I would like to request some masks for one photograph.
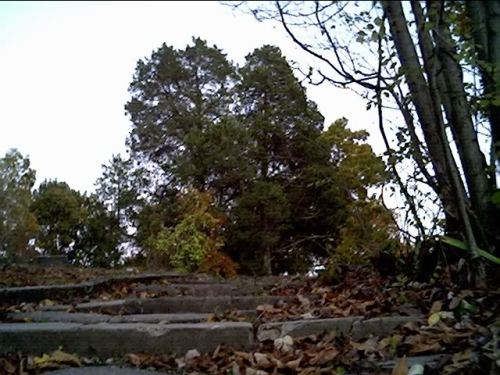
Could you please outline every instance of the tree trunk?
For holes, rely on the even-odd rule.
[[[437,193],[443,204],[447,221],[449,227],[459,226],[459,211],[454,194],[454,190],[449,170],[454,166],[449,166],[445,151],[449,147],[440,136],[442,130],[439,126],[440,122],[436,117],[433,101],[419,61],[417,53],[410,35],[402,8],[401,3],[396,1],[382,1],[384,12],[388,20],[396,49],[399,57],[418,117],[421,124],[424,137],[428,149],[436,179]]]
[[[389,22],[391,33],[411,96],[424,136],[435,172],[437,185],[437,192],[443,204],[447,221],[447,231],[464,233],[470,250],[473,255],[477,255],[476,237],[471,224],[469,213],[469,202],[463,182],[448,142],[444,121],[441,94],[437,77],[437,63],[430,53],[430,40],[426,38],[426,32],[421,30],[419,37],[419,44],[422,51],[423,67],[426,75],[424,76],[417,52],[407,25],[401,2],[382,1],[384,13]],[[449,100],[453,112],[453,102]]]
[[[272,275],[271,255],[271,251],[270,248],[267,247],[265,250],[263,260],[263,267],[264,275],[268,276]]]
[[[448,116],[448,121],[456,137],[457,147],[462,163],[472,205],[473,210],[483,227],[490,225],[488,211],[489,204],[488,200],[492,192],[492,185],[488,179],[487,164],[479,145],[463,83],[463,75],[451,37],[448,24],[441,17],[438,28],[438,34],[435,38],[437,42],[437,55],[442,64],[442,70],[446,86],[440,89],[442,95],[446,95],[450,102],[452,111]]]
[[[480,62],[479,67],[481,74],[485,94],[491,99],[487,107],[487,114],[490,124],[492,136],[493,151],[492,156],[493,161],[497,163],[497,168],[499,168],[500,158],[500,58],[500,0],[489,0],[487,1],[467,1],[466,6],[467,12],[472,22],[472,32],[478,59]]]

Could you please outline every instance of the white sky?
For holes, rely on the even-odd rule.
[[[101,165],[107,162],[113,154],[125,152],[125,139],[130,129],[130,123],[124,112],[124,105],[130,97],[127,91],[137,60],[148,56],[164,42],[177,48],[183,48],[190,43],[193,36],[198,36],[223,49],[231,60],[242,63],[245,55],[264,44],[278,45],[289,59],[301,62],[307,57],[289,40],[279,25],[256,22],[251,15],[244,15],[216,2],[2,2],[0,4],[0,158],[11,148],[17,148],[24,155],[28,155],[37,174],[37,184],[49,178],[67,182],[72,188],[84,191],[93,191],[95,180],[101,175]],[[308,97],[317,102],[328,123],[343,116],[349,119],[352,128],[367,128],[373,134],[377,133],[373,112],[366,112],[364,101],[351,91],[325,86],[308,88]],[[378,144],[373,146],[378,153],[382,151]]]

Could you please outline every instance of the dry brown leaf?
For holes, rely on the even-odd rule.
[[[298,374],[301,375],[316,375],[320,374],[320,369],[316,367],[309,367],[304,369]]]
[[[361,343],[353,342],[351,342],[351,344],[354,349],[366,352],[376,352],[378,351],[379,341],[377,337],[372,337]]]
[[[424,342],[421,342],[417,343],[409,349],[410,354],[419,354],[429,352],[437,352],[441,349],[441,345],[437,342],[430,342],[428,343]]]
[[[409,370],[406,358],[406,356],[403,356],[403,357],[397,360],[395,367],[394,367],[392,372],[391,375],[407,375]]]
[[[310,301],[309,299],[305,297],[298,293],[297,298],[301,305],[306,306],[306,307],[310,306]]]
[[[211,314],[208,314],[206,321],[207,319],[207,322],[215,322],[216,320],[216,315],[213,313],[209,313]]]
[[[321,366],[329,362],[330,362],[337,357],[339,353],[337,349],[330,347],[332,348],[328,348],[321,351],[314,357],[309,360],[309,364],[313,366],[317,365]]]
[[[442,302],[440,301],[435,301],[432,305],[430,310],[429,313],[432,314],[440,312],[442,309]]]
[[[253,354],[254,358],[254,359],[257,366],[261,368],[267,368],[272,367],[272,364],[268,358],[266,354],[257,352]]]
[[[235,356],[245,359],[243,360],[251,361],[251,354],[246,352],[234,351]]]
[[[452,310],[453,310],[459,306],[462,300],[462,298],[460,297],[455,297],[450,301],[449,305],[449,309]]]
[[[107,301],[111,299],[112,299],[112,297],[109,293],[105,292],[104,292],[99,295],[99,299],[103,301]]]
[[[274,348],[280,352],[285,353],[289,353],[294,350],[293,349],[294,342],[292,337],[288,335],[281,338],[275,339],[274,342]]]
[[[260,370],[256,370],[252,368],[247,368],[245,374],[246,375],[268,375],[268,373],[264,371]]]
[[[296,371],[299,369],[301,361],[302,361],[302,356],[300,356],[300,357],[294,360],[286,362],[285,365],[286,367],[291,369],[295,371]]]
[[[192,361],[197,358],[201,356],[201,355],[199,351],[195,349],[192,349],[187,351],[184,358],[186,362],[186,363]]]
[[[143,359],[140,355],[132,353],[130,353],[126,355],[126,360],[133,365],[137,367],[140,367],[142,364],[143,363]]]
[[[301,318],[305,319],[305,320],[309,319],[313,319],[315,318],[313,314],[310,312],[308,312],[304,314],[301,314]]]
[[[0,358],[0,373],[10,374],[14,374],[16,371],[17,367],[8,360],[5,358]]]

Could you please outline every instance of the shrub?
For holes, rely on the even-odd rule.
[[[162,229],[155,238],[153,248],[157,258],[161,259],[177,270],[185,272],[192,272],[200,270],[222,276],[234,276],[237,267],[231,259],[219,252],[224,243],[220,234],[225,218],[214,210],[212,194],[205,192],[200,192],[196,190],[191,190],[177,200],[181,212],[179,222],[174,227]]]

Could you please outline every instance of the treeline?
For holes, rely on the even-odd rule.
[[[314,265],[334,265],[343,262],[362,262],[381,251],[394,251],[399,245],[392,215],[370,192],[388,181],[384,163],[365,142],[368,133],[349,130],[346,119],[339,119],[325,129],[324,119],[314,102],[307,98],[305,89],[295,76],[290,65],[277,47],[267,45],[250,52],[242,67],[232,63],[221,50],[195,38],[192,44],[181,50],[164,44],[147,58],[138,61],[130,90],[131,97],[125,107],[133,126],[127,141],[128,157],[116,156],[103,168],[103,173],[96,183],[96,194],[83,196],[62,182],[47,181],[32,193],[34,174],[27,159],[15,152],[8,153],[1,163],[1,182],[23,209],[18,216],[25,226],[21,233],[9,230],[9,224],[3,216],[0,231],[2,250],[21,253],[28,243],[48,253],[68,253],[76,262],[91,266],[117,265],[124,244],[134,249],[134,261],[157,266],[231,274],[238,267],[240,272],[259,274],[306,271]],[[8,207],[8,200],[2,198],[0,207]]]

